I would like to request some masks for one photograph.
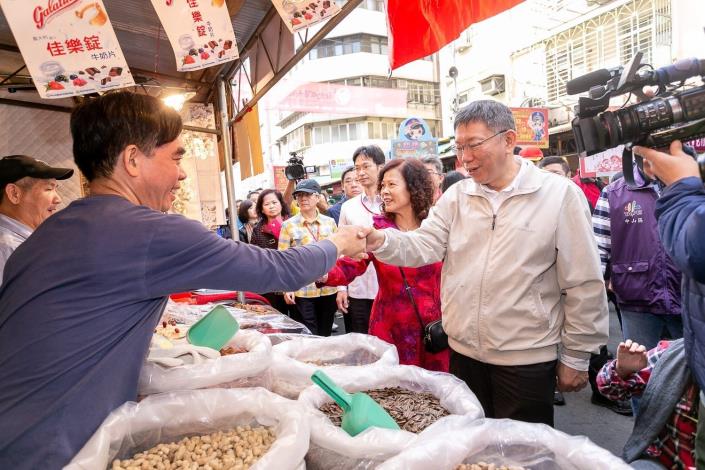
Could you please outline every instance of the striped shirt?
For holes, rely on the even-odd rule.
[[[320,214],[317,210],[317,216],[311,223],[307,222],[300,213],[288,219],[282,224],[279,239],[278,249],[282,251],[292,247],[307,245],[328,238],[338,230],[334,220],[330,217]],[[295,292],[295,297],[312,298],[334,294],[338,291],[335,287],[329,287],[317,288],[314,282],[310,285],[304,286]]]
[[[592,217],[593,231],[598,246],[603,276],[605,274],[610,261],[611,247],[610,209],[609,202],[607,197],[606,188],[603,189],[597,202]]]

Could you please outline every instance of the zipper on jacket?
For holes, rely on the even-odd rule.
[[[493,213],[492,222],[491,230],[494,231],[496,222],[496,219],[497,215]]]

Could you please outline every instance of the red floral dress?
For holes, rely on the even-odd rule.
[[[370,262],[374,264],[379,284],[379,290],[373,304],[370,318],[369,333],[396,346],[398,350],[401,364],[417,365],[429,370],[448,372],[449,364],[449,350],[431,355],[424,349],[422,338],[422,328],[404,286],[399,267],[386,264],[378,260],[370,253],[368,259],[359,261],[346,257],[340,258],[329,274],[325,285],[334,286],[346,285],[365,272]],[[438,262],[424,267],[403,269],[423,322],[427,324],[441,318],[440,286],[442,263]],[[390,220],[382,216],[374,216],[374,227],[378,229],[397,228]]]

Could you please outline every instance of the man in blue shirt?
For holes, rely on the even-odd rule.
[[[75,162],[90,184],[90,197],[78,200],[42,224],[8,259],[0,298],[0,469],[60,469],[75,455],[108,414],[124,402],[136,399],[138,376],[152,336],[170,293],[206,288],[262,292],[294,290],[326,274],[340,254],[354,255],[364,250],[364,228],[343,229],[327,240],[281,253],[223,239],[196,222],[177,215],[167,215],[181,181],[187,177],[179,165],[185,151],[179,138],[182,127],[180,116],[153,97],[121,92],[92,99],[75,109],[70,120]]]

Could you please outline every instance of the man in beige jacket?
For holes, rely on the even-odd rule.
[[[439,200],[419,230],[403,233],[395,230],[373,231],[368,237],[368,247],[381,261],[402,266],[421,266],[444,260],[441,291],[444,329],[448,333],[451,350],[450,371],[465,381],[478,397],[487,417],[553,424],[553,394],[556,383],[561,391],[578,391],[587,384],[589,356],[606,342],[608,331],[608,310],[599,257],[592,231],[589,208],[578,188],[568,180],[538,169],[531,163],[513,155],[516,139],[516,128],[510,109],[498,102],[484,100],[471,103],[459,112],[455,119],[457,156],[471,177],[451,187]]]

